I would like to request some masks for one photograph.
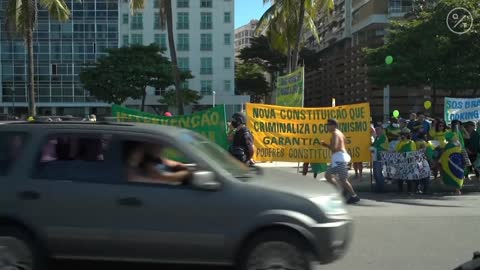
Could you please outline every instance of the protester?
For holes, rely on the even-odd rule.
[[[415,142],[417,151],[418,150],[424,150],[425,155],[427,159],[428,163],[431,169],[435,162],[434,157],[434,146],[429,142],[426,134],[421,135],[423,136],[418,136],[417,141]],[[426,194],[428,190],[430,179],[430,174],[428,177],[421,179],[420,180],[415,182],[416,183],[416,187],[415,189],[417,193],[421,193]]]
[[[390,125],[387,127],[386,132],[387,137],[390,142],[398,140],[398,139],[400,136],[401,130],[397,119],[393,117],[390,120]]]
[[[448,130],[447,131],[447,126],[444,120],[438,119],[439,120],[435,121],[435,126],[430,130],[429,135],[431,139],[432,137],[432,143],[434,147],[434,151],[432,167],[432,172],[435,179],[438,177],[438,173],[440,166],[439,160],[442,153],[447,143],[445,137],[446,134]]]
[[[462,153],[464,161],[464,178],[468,177],[469,171],[469,169],[472,165],[468,156],[468,154],[465,147],[465,143],[464,141],[465,137],[469,138],[470,135],[468,134],[462,125],[462,122],[458,120],[453,120],[451,123],[451,129],[454,135],[454,139],[453,139],[461,148]]]
[[[164,116],[168,117],[172,117],[173,116],[172,113],[167,111],[167,112],[164,113]]]
[[[474,163],[477,158],[478,153],[479,149],[480,138],[478,134],[476,133],[475,129],[475,125],[472,121],[465,123],[464,128],[465,126],[466,133],[468,134],[468,138],[465,138],[464,143],[465,141],[465,147],[471,164],[475,164]],[[479,177],[479,173],[477,169],[472,166],[472,168],[471,168],[475,174],[477,178]]]
[[[253,138],[250,131],[246,126],[246,118],[245,114],[240,112],[233,114],[231,124],[234,129],[236,129],[235,134],[234,132],[232,143],[229,150],[232,155],[240,161],[247,164],[251,165],[254,163],[253,159],[254,149],[254,145]]]
[[[378,126],[376,129],[376,137],[373,146],[374,153],[373,156],[373,172],[375,180],[376,186],[376,191],[382,193],[380,192],[384,192],[384,185],[385,179],[382,171],[383,169],[383,163],[381,159],[381,152],[388,152],[389,146],[388,139],[382,126]]]
[[[415,113],[411,113],[409,119],[409,121],[407,127],[408,129],[413,130],[416,122],[417,120],[417,115]]]
[[[404,153],[416,151],[416,146],[415,142],[411,139],[410,130],[406,128],[405,129],[401,131],[399,143],[396,146],[396,152],[400,153]],[[415,180],[407,180],[406,179],[408,192],[413,192],[414,186],[414,184],[413,186]],[[403,192],[403,185],[405,181],[405,179],[394,179],[397,180],[398,186],[398,190],[399,192]]]
[[[414,130],[418,130],[421,127],[423,127],[423,131],[427,134],[429,133],[430,129],[430,124],[426,121],[425,116],[426,115],[422,112],[421,112],[417,114],[417,121],[415,125]]]
[[[337,187],[337,181],[332,177],[335,175],[342,186],[347,196],[349,195],[351,196],[347,199],[347,203],[352,204],[358,202],[360,199],[358,195],[355,192],[352,186],[348,180],[348,164],[351,160],[350,155],[346,152],[345,141],[346,139],[343,133],[338,129],[337,130],[338,125],[337,121],[333,119],[329,119],[327,122],[327,126],[328,130],[332,135],[331,140],[329,144],[322,142],[323,146],[331,150],[332,154],[332,161],[330,167],[325,174],[327,181]]]
[[[441,165],[441,173],[443,182],[445,185],[453,187],[456,195],[461,195],[461,190],[463,186],[464,178],[465,161],[462,155],[462,151],[460,139],[456,133],[452,131],[453,132],[447,132],[446,136],[447,143],[440,159]],[[452,130],[455,130],[457,127],[452,122]]]

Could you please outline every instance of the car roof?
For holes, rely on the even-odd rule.
[[[186,129],[171,126],[156,124],[129,122],[116,122],[100,121],[96,122],[84,121],[65,121],[59,122],[19,121],[13,122],[2,122],[7,126],[28,130],[45,129],[56,129],[60,128],[73,129],[83,129],[87,128],[90,130],[100,130],[105,131],[105,130],[130,132],[149,133],[160,133],[173,136],[178,135],[178,132],[186,131]]]

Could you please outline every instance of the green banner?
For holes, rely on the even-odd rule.
[[[164,125],[174,126],[192,130],[208,138],[222,147],[226,149],[228,148],[228,144],[226,127],[225,106],[221,105],[215,107],[204,111],[183,116],[178,116],[168,117],[142,112],[137,110],[131,109],[116,105],[112,105],[112,114],[119,121],[150,123]]]
[[[276,105],[280,106],[299,107],[304,107],[304,68],[302,67],[287,75],[278,77],[276,87]]]

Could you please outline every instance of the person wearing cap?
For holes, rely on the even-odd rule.
[[[329,144],[322,142],[322,146],[323,146],[331,150],[332,154],[332,162],[325,175],[327,181],[337,187],[337,181],[333,179],[333,176],[336,175],[338,180],[342,186],[344,190],[344,194],[351,196],[347,199],[347,203],[351,204],[359,201],[360,199],[354,190],[352,186],[348,180],[348,164],[351,160],[350,156],[346,150],[345,143],[346,139],[343,133],[337,128],[339,123],[334,119],[330,119],[326,121],[328,130],[332,135],[331,140]]]
[[[254,151],[254,142],[251,133],[246,126],[246,117],[243,112],[239,112],[232,115],[231,126],[235,129],[235,133],[233,135],[232,143],[229,149],[230,153],[241,162],[245,163],[250,165],[254,163],[253,159]]]

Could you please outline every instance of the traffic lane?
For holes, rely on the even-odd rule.
[[[133,269],[140,270],[156,270],[160,269],[169,270],[233,270],[233,267],[215,266],[184,265],[153,264],[145,263],[136,263],[114,262],[101,262],[69,260],[60,260],[56,261],[52,261],[50,264],[49,270],[86,270],[84,269],[93,270],[103,270],[107,269],[124,270],[129,270]]]

